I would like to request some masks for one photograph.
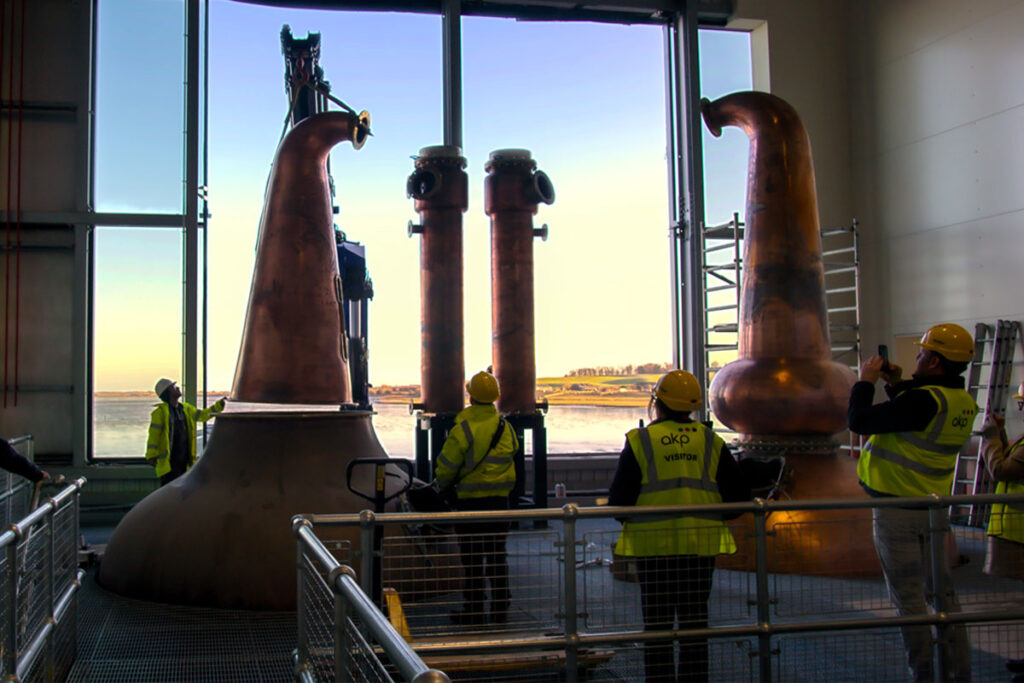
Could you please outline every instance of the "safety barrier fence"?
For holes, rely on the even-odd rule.
[[[31,482],[24,478],[0,468],[0,527],[5,527],[28,514],[33,493],[33,486]],[[34,461],[34,440],[31,434],[10,439],[8,441],[12,447],[31,461]]]
[[[420,683],[440,683],[450,680],[442,673],[429,668],[381,613],[354,579],[355,572],[347,565],[342,565],[313,533],[309,521],[297,519],[292,528],[298,540],[298,639],[296,676],[303,681],[336,680],[371,681],[392,679],[382,663],[382,657],[391,663],[404,680]],[[379,644],[379,651],[371,643]]]
[[[3,597],[0,601],[0,681],[64,681],[76,656],[77,595],[83,574],[78,568],[77,556],[78,546],[79,493],[86,480],[80,478],[63,488],[54,496],[44,500],[33,510],[26,509],[24,517],[8,525],[0,534],[0,589]]]
[[[300,571],[299,653],[303,681],[412,679],[386,652],[381,636],[350,617],[341,619],[324,586],[340,577],[352,583],[351,570],[328,567],[326,551],[336,564],[355,567],[366,607],[378,601],[384,612],[358,615],[368,625],[380,616],[406,641],[425,664],[457,680],[657,680],[645,672],[645,656],[679,647],[680,670],[707,667],[709,680],[752,681],[850,680],[905,681],[908,675],[900,629],[923,626],[929,630],[933,649],[950,639],[956,626],[965,623],[971,645],[972,666],[976,680],[1005,677],[1004,661],[1024,656],[1024,580],[983,575],[986,532],[948,520],[948,508],[1005,502],[1024,507],[1024,496],[988,496],[750,502],[743,504],[642,508],[581,508],[571,504],[559,509],[427,514],[412,513],[308,515],[296,518]],[[742,515],[728,524],[739,552],[716,556],[706,623],[644,623],[637,563],[613,553],[621,529],[616,519],[649,520],[683,515]],[[892,606],[872,544],[872,508],[927,508],[930,525],[932,612],[899,616]],[[464,525],[509,522],[513,526],[505,535],[509,602],[497,604],[493,589],[505,581],[485,568],[493,549],[479,542],[495,536]],[[492,591],[489,611],[475,599],[466,600],[463,567],[478,564]],[[962,610],[949,609],[944,574],[938,570],[943,552],[953,559],[952,583]],[[700,590],[690,581],[691,596],[648,593],[649,606],[675,599],[693,603]],[[1004,568],[1002,574],[1024,579],[1024,566]],[[309,555],[314,539],[323,539],[315,563]],[[937,675],[949,664],[939,658]],[[649,591],[666,589],[651,582]]]

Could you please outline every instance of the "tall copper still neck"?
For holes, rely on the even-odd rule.
[[[492,333],[492,356],[494,373],[502,390],[497,407],[502,413],[529,414],[537,411],[533,275],[533,237],[542,234],[534,230],[533,217],[537,212],[539,203],[551,204],[554,200],[554,188],[548,176],[538,169],[528,150],[506,149],[493,151],[485,167],[487,174],[484,185],[485,212],[491,219]]]
[[[819,435],[836,433],[844,428],[847,398],[854,378],[850,369],[831,360],[819,223],[810,142],[800,118],[790,105],[774,95],[758,92],[738,92],[700,105],[705,120],[712,133],[719,136],[724,126],[734,125],[748,133],[750,148],[739,328],[739,358],[716,375],[709,394],[714,415],[728,426],[746,434]]]
[[[373,468],[356,469],[348,481],[346,465],[361,457],[385,458],[386,454],[373,429],[370,411],[336,408],[350,397],[344,350],[343,313],[325,163],[329,148],[345,138],[360,147],[368,133],[368,114],[316,113],[294,127],[281,144],[270,176],[245,330],[231,403],[217,417],[213,434],[196,466],[143,499],[121,521],[109,541],[98,580],[109,589],[126,596],[169,603],[248,609],[294,609],[296,600],[295,540],[289,530],[291,516],[301,513],[356,512],[366,505],[353,491],[374,491]],[[405,482],[405,475],[393,467],[385,481],[390,496]],[[250,405],[263,402],[293,404],[269,408]],[[329,401],[333,406],[294,405]]]
[[[338,267],[326,161],[332,146],[346,139],[358,150],[369,133],[369,113],[327,112],[307,118],[293,128],[279,146],[268,184],[246,317],[233,385],[232,398],[239,401],[273,403],[351,403],[352,397],[350,383],[342,288]]]
[[[420,226],[410,226],[410,231],[421,233],[421,368],[422,402],[425,411],[433,413],[456,413],[463,408],[464,355],[463,286],[463,214],[468,207],[468,177],[465,171],[466,161],[457,146],[435,146],[422,149],[415,161],[415,169],[407,180],[407,192],[420,216]]]

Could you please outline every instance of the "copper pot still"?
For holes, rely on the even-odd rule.
[[[468,207],[468,176],[464,170],[466,162],[458,146],[433,146],[423,148],[415,159],[415,168],[407,181],[407,195],[414,200],[414,206],[420,217],[420,226],[410,226],[410,234],[421,233],[421,264],[420,273],[421,295],[421,360],[422,408],[429,413],[458,413],[464,406],[463,233],[463,215]]]
[[[555,197],[553,185],[547,174],[539,170],[528,149],[501,149],[492,152],[485,166],[487,174],[484,185],[485,212],[491,219],[492,350],[493,369],[502,391],[497,406],[499,411],[506,414],[534,414],[537,409],[536,383],[533,238],[547,236],[546,228],[535,229],[532,221],[540,203],[553,204]]]
[[[124,517],[109,540],[98,577],[104,587],[129,597],[168,603],[210,607],[279,610],[296,608],[296,542],[289,525],[294,514],[356,512],[369,505],[347,489],[346,465],[356,457],[387,457],[372,427],[371,412],[352,409],[345,344],[344,318],[325,162],[332,146],[347,139],[358,150],[370,132],[368,113],[325,112],[307,118],[290,130],[280,145],[271,171],[260,230],[247,316],[230,403],[217,418],[213,434],[199,462],[184,475],[147,496]],[[373,467],[357,468],[351,485],[365,493],[373,490]],[[318,529],[321,538],[349,541],[356,548],[359,534]],[[397,469],[387,478],[389,494],[406,481]]]
[[[849,391],[856,378],[849,368],[832,360],[825,297],[824,271],[814,175],[809,138],[799,117],[790,105],[771,93],[741,92],[701,103],[701,112],[711,132],[718,137],[724,126],[737,126],[746,132],[750,140],[748,184],[739,323],[739,358],[718,371],[711,385],[709,399],[716,419],[742,434],[760,436],[828,436],[844,430]]]
[[[718,137],[725,126],[738,126],[749,136],[750,144],[739,324],[738,358],[717,372],[709,390],[709,402],[716,419],[740,433],[739,445],[747,454],[785,456],[788,475],[780,488],[780,497],[792,499],[867,498],[857,481],[855,460],[837,452],[833,435],[845,429],[850,389],[857,378],[850,368],[832,360],[815,181],[809,137],[796,111],[781,98],[764,92],[737,92],[713,101],[701,100],[701,112],[711,133]],[[871,575],[879,572],[871,537],[870,510],[866,510],[775,513],[770,517],[769,563],[773,571],[834,575]],[[746,516],[731,524],[739,540],[752,531],[752,521]],[[753,567],[753,549],[742,550],[738,557],[722,561]]]

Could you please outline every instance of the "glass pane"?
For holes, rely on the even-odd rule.
[[[715,138],[704,125],[702,137],[706,226],[720,226],[735,220],[744,222],[749,142],[746,134],[735,125],[723,128],[721,137]],[[700,30],[699,38],[702,95],[713,100],[733,92],[750,90],[752,86],[750,33],[718,30]],[[737,334],[734,330],[738,319],[739,279],[735,270],[723,270],[714,275],[705,275],[708,292],[706,299],[707,307],[723,309],[707,313],[708,325],[726,331],[708,331],[708,343],[725,347],[709,352],[708,383],[720,368],[736,359]],[[707,252],[705,256],[707,265],[728,266],[740,258],[742,243],[731,230],[715,233],[719,238],[706,240]],[[725,425],[716,425],[721,431]]]
[[[161,212],[178,213],[182,212],[184,69],[184,17],[183,0],[99,0],[96,99],[96,152],[95,199],[97,210],[107,212]]]
[[[516,147],[529,148],[540,169],[549,174],[556,192],[555,204],[540,206],[533,225],[550,224],[550,238],[545,242],[534,240],[537,375],[560,378],[578,369],[595,369],[594,375],[631,374],[636,366],[671,360],[671,323],[663,35],[661,27],[574,23],[540,23],[476,17],[464,19],[465,137],[471,176],[470,210],[466,219],[466,355],[469,368],[485,368],[491,360],[490,269],[490,219],[482,212],[484,165],[492,150]],[[606,449],[621,449],[623,431],[635,422],[622,423]],[[551,450],[578,450],[584,446],[563,443],[552,435]],[[616,383],[601,400],[621,401]],[[618,376],[624,390],[633,384]],[[595,395],[605,388],[587,385]]]
[[[144,457],[150,411],[157,401],[152,388],[160,377],[181,381],[182,312],[181,231],[175,229],[97,228],[95,234],[94,383],[95,392],[93,409],[95,457]]]
[[[411,159],[422,147],[442,142],[441,23],[438,16],[418,14],[316,11],[285,9],[224,1],[210,6],[210,188],[212,216],[209,231],[209,387],[212,393],[231,389],[251,281],[255,244],[267,180],[288,111],[280,37],[282,26],[288,23],[295,38],[304,40],[309,32],[321,33],[321,65],[333,95],[355,109],[371,112],[373,136],[356,152],[348,142],[337,145],[330,156],[339,210],[335,220],[348,238],[365,246],[369,272],[374,284],[374,300],[369,304],[370,380],[374,385],[419,383],[419,241],[407,237],[406,223],[415,216],[411,200],[405,197],[405,182],[413,167]],[[412,453],[413,420],[403,405],[404,417],[398,421],[397,456]]]
[[[744,219],[748,152],[749,145],[746,133],[734,126],[724,128],[721,137],[715,138],[704,125],[702,141],[704,160],[705,217],[708,225],[717,225],[731,220],[735,212],[739,213],[740,221]],[[749,32],[714,30],[700,30],[699,37],[702,97],[714,100],[731,92],[752,90],[752,70]]]

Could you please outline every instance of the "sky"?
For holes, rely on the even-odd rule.
[[[540,207],[534,225],[549,225],[548,241],[534,241],[537,375],[558,376],[578,367],[670,361],[671,330],[662,30],[658,27],[462,18],[464,152],[470,184],[469,208],[464,217],[465,358],[467,375],[491,363],[489,219],[482,210],[484,164],[493,149],[525,147],[555,184],[556,201]],[[209,390],[230,389],[250,285],[256,238],[266,181],[287,111],[279,35],[285,23],[299,39],[311,31],[321,33],[321,65],[336,97],[371,114],[373,135],[359,151],[342,142],[331,153],[340,228],[365,247],[375,295],[369,306],[370,380],[374,385],[418,383],[420,378],[419,238],[408,238],[406,222],[418,219],[404,186],[419,148],[442,143],[441,18],[435,15],[293,10],[214,0],[210,6],[209,147]],[[180,0],[100,0],[97,99],[96,205],[103,212],[181,212],[182,144],[182,4]],[[95,386],[100,391],[147,389],[161,376],[181,376],[181,235],[178,229],[98,228],[96,241]],[[707,224],[721,223],[743,209],[748,141],[738,129],[727,129],[721,138],[704,137]],[[741,32],[701,31],[702,94],[710,98],[751,87],[749,36]]]

